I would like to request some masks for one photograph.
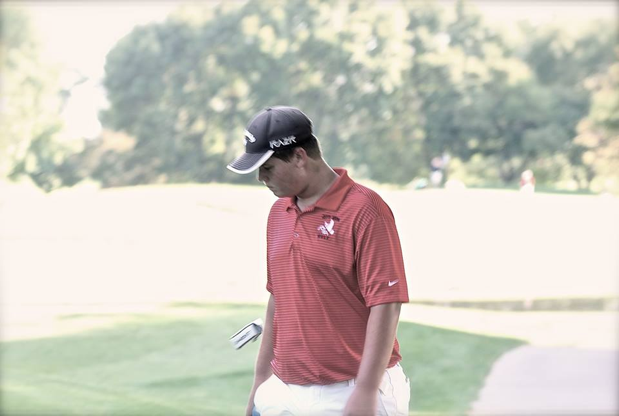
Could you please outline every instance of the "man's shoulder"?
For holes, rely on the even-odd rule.
[[[392,216],[391,210],[379,193],[364,185],[355,182],[352,186],[347,196],[347,201],[351,206],[355,206],[359,211],[372,216],[378,216],[386,214]]]
[[[271,207],[269,215],[270,216],[280,212],[285,212],[287,208],[290,204],[290,198],[286,197],[282,198],[279,198],[275,201]]]

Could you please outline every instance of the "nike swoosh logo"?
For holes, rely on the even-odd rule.
[[[389,288],[390,287],[394,285],[399,282],[399,279],[393,281],[389,281],[388,283]]]

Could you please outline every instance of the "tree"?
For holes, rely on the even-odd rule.
[[[592,89],[586,86],[593,79],[599,79],[617,59],[613,52],[616,45],[617,35],[616,28],[600,20],[579,30],[570,31],[554,26],[535,28],[528,26],[523,27],[531,41],[522,47],[519,55],[532,69],[541,88],[548,89],[561,105],[553,112],[558,124],[562,125],[569,135],[568,145],[556,150],[565,160],[562,170],[569,172],[573,179],[581,188],[588,188],[595,174],[591,163],[585,163],[583,157],[588,147],[583,145],[583,137],[577,139],[590,123],[583,121],[591,111]]]
[[[124,131],[137,139],[135,150],[126,156],[133,163],[146,163],[153,168],[151,174],[139,179],[147,183],[162,175],[171,181],[245,181],[254,179],[228,174],[224,167],[241,149],[243,127],[251,115],[269,105],[291,103],[305,110],[312,118],[331,163],[338,165],[353,161],[371,166],[369,156],[374,149],[398,149],[375,140],[377,134],[385,135],[386,123],[370,123],[393,109],[388,99],[401,81],[398,68],[403,64],[396,50],[406,31],[395,33],[386,18],[374,19],[377,7],[371,3],[316,1],[267,2],[251,1],[237,8],[217,8],[203,21],[194,17],[188,20],[187,10],[163,22],[136,29],[110,52],[107,59],[105,84],[112,107],[104,115],[104,122],[112,129]]]
[[[455,3],[453,19],[421,11],[416,7],[409,8],[414,50],[424,53],[415,53],[411,70],[408,76],[408,86],[421,104],[426,139],[424,145],[427,167],[431,158],[448,152],[465,165],[475,157],[475,166],[482,159],[487,166],[487,172],[496,172],[496,178],[505,184],[513,183],[523,169],[535,167],[541,183],[556,181],[568,167],[569,162],[578,163],[572,141],[578,121],[587,113],[589,94],[582,86],[585,78],[609,63],[607,46],[612,38],[610,30],[600,34],[590,32],[572,37],[570,53],[554,55],[553,42],[561,42],[569,36],[559,31],[537,32],[530,48],[509,45],[497,34],[484,25],[479,14],[463,0]],[[548,70],[557,72],[547,77]]]
[[[593,91],[592,103],[589,115],[578,124],[578,135],[574,142],[586,150],[582,153],[582,162],[587,168],[587,181],[593,183],[595,189],[601,191],[608,191],[619,193],[619,63],[615,62],[605,73],[590,80],[590,87]],[[619,48],[615,51],[619,56]]]
[[[93,171],[105,184],[197,181],[251,182],[252,177],[231,174],[223,167],[242,150],[242,129],[249,118],[264,107],[281,104],[297,105],[311,116],[330,164],[351,166],[355,173],[382,182],[405,184],[417,176],[427,174],[431,158],[448,152],[462,164],[480,165],[480,160],[505,184],[512,183],[524,168],[536,167],[540,182],[553,182],[580,161],[585,147],[573,144],[577,122],[589,111],[589,91],[582,86],[581,78],[600,69],[606,61],[607,35],[576,37],[568,58],[557,52],[551,41],[563,35],[536,31],[531,48],[507,45],[499,35],[485,26],[479,14],[462,0],[455,3],[453,17],[445,16],[435,3],[406,2],[383,8],[376,2],[332,1],[325,0],[251,1],[203,9],[187,6],[164,22],[137,28],[111,51],[107,59],[105,85],[111,106],[103,115],[104,126],[133,138],[134,144],[130,151],[105,147],[105,139],[98,142],[105,157]],[[545,77],[547,67],[555,76]],[[91,146],[89,155],[98,154]],[[561,65],[570,66],[561,73]]]
[[[71,171],[58,168],[73,150],[58,140],[58,134],[62,129],[63,125],[60,117],[61,99],[58,86],[58,69],[42,62],[39,57],[40,47],[34,37],[30,19],[22,9],[15,7],[2,7],[1,19],[0,55],[2,60],[2,104],[0,108],[3,127],[0,131],[0,178],[10,178],[15,179],[23,175],[29,176],[38,186],[48,191],[66,184],[76,183],[77,178]]]
[[[577,31],[569,31],[564,28],[553,26],[547,26],[535,28],[525,24],[522,29],[531,41],[524,45],[520,54],[532,69],[540,83],[544,85],[560,85],[564,87],[579,88],[585,88],[584,81],[590,77],[605,72],[615,59],[613,51],[617,41],[617,35],[616,28],[608,23],[600,21],[593,23],[589,26]]]
[[[554,140],[535,144],[534,134],[554,123],[541,116],[551,113],[550,97],[531,85],[531,72],[512,52],[499,35],[484,26],[480,15],[465,2],[459,0],[454,7],[454,17],[450,19],[428,9],[409,7],[410,30],[413,34],[412,46],[415,51],[412,67],[408,74],[406,86],[419,103],[426,138],[423,145],[426,171],[433,157],[447,153],[466,163],[474,156],[484,157],[500,175],[501,180],[508,183],[514,179],[523,165],[543,149],[556,145],[563,139],[562,135],[554,135]],[[544,106],[536,112],[529,112],[531,105]]]

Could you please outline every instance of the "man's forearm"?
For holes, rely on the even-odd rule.
[[[248,410],[248,414],[251,414],[255,393],[258,387],[271,376],[272,372],[271,366],[270,364],[273,358],[273,351],[272,330],[273,320],[275,309],[275,298],[271,295],[268,303],[261,343],[256,361],[254,377],[254,382],[249,397]]]
[[[401,307],[401,303],[391,303],[387,304],[377,305],[371,308],[370,314],[367,326],[363,355],[357,376],[356,385],[360,388],[371,390],[377,390],[380,384],[393,350]]]
[[[255,373],[255,381],[259,381],[260,383],[270,376],[272,372],[270,364],[273,358],[273,352],[272,329],[275,306],[275,299],[272,294],[269,299],[265,320],[265,323],[260,347],[256,362]]]

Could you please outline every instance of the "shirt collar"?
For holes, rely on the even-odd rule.
[[[321,208],[326,210],[335,211],[339,208],[349,190],[353,186],[354,182],[348,175],[347,170],[342,168],[334,168],[334,170],[339,176],[331,186],[320,198],[315,204],[313,208]],[[288,202],[285,206],[286,210],[296,207],[296,197],[289,197]]]

